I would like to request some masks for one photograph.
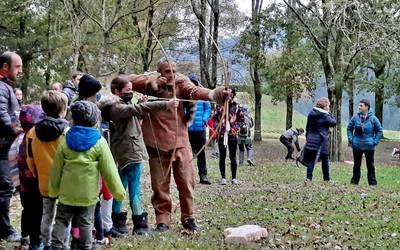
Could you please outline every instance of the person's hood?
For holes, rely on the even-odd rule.
[[[109,121],[110,119],[110,111],[112,106],[118,103],[120,103],[122,102],[121,98],[115,95],[104,95],[97,103],[97,105],[101,112],[102,118],[105,121]]]
[[[318,119],[323,116],[330,113],[325,110],[317,107],[315,107],[310,111],[309,116],[312,119]]]
[[[370,110],[369,110],[366,117],[367,119],[375,114]],[[364,115],[360,112],[358,112],[358,114],[359,116]]]
[[[75,151],[79,152],[83,152],[88,150],[94,146],[101,137],[100,131],[98,129],[91,127],[76,126],[72,126],[68,131],[66,135],[66,142],[69,148]]]
[[[37,123],[35,127],[35,131],[37,136],[41,141],[48,142],[55,140],[61,135],[68,126],[68,122],[67,120],[58,118],[58,119],[50,117],[45,117],[45,118]]]
[[[69,88],[75,91],[77,90],[77,88],[71,80],[67,80],[63,86],[63,88]]]

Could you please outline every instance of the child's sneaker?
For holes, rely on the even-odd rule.
[[[397,148],[393,148],[393,150],[391,156],[394,157],[397,152],[398,154],[398,149]]]
[[[232,179],[232,181],[231,181],[233,185],[237,185],[240,183],[236,180],[238,179]]]
[[[227,185],[227,182],[225,178],[222,178],[220,184],[221,185]]]

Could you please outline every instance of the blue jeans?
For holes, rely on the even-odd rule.
[[[318,161],[318,151],[315,151],[307,150],[307,154],[306,158],[308,163],[307,166],[307,179],[312,180],[314,167],[316,162]],[[329,171],[329,155],[327,154],[319,154],[319,157],[322,162],[322,169],[323,177],[324,181],[328,181],[330,180]]]
[[[125,189],[128,187],[129,195],[130,206],[132,210],[133,215],[140,215],[143,213],[143,209],[141,200],[140,189],[140,182],[141,174],[143,167],[143,163],[131,163],[125,167],[120,170],[119,173],[122,183]],[[121,213],[122,207],[122,202],[114,200],[113,203],[113,213]]]

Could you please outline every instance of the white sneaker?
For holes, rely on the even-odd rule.
[[[394,148],[393,149],[391,156],[394,157],[397,152],[397,150],[398,149]]]
[[[227,185],[227,182],[225,178],[222,178],[220,184],[221,185]]]
[[[231,181],[233,185],[237,185],[240,183],[236,180],[238,179],[232,179],[232,181]]]

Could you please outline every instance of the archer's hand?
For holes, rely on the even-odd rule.
[[[209,98],[211,101],[215,101],[217,104],[222,105],[223,105],[225,101],[230,99],[232,96],[232,90],[230,89],[225,89],[225,87],[221,86],[216,88],[209,93]]]
[[[171,99],[171,100],[167,102],[167,108],[172,111],[176,109],[179,105],[179,100],[177,99]]]
[[[148,96],[146,95],[141,95],[138,99],[138,103],[144,103],[148,101]]]

